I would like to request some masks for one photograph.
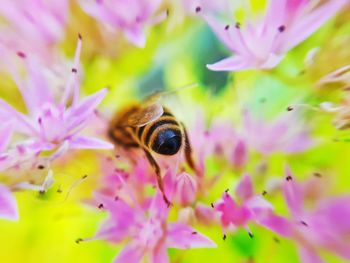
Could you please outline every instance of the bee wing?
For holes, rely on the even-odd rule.
[[[190,88],[196,87],[198,86],[195,82],[194,84],[190,84],[170,90],[166,90],[156,91],[153,93],[149,95],[143,100],[145,102],[143,103],[149,104],[158,103],[163,97],[174,94],[180,91]]]
[[[158,103],[153,103],[146,105],[138,110],[130,114],[124,126],[140,127],[145,125],[157,119],[162,115],[164,111],[162,106]]]

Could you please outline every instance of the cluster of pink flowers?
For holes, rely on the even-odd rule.
[[[208,65],[209,69],[217,71],[235,71],[251,69],[269,69],[273,68],[279,64],[289,50],[301,43],[313,33],[346,4],[347,0],[323,1],[326,3],[314,3],[318,1],[298,0],[269,0],[265,13],[261,17],[247,18],[246,21],[232,21],[232,9],[239,8],[236,6],[229,8],[227,3],[232,1],[218,1],[222,4],[216,5],[213,13],[213,8],[207,8],[210,1],[204,0],[204,6],[200,5],[196,7],[197,12],[202,16],[224,44],[234,53],[234,56],[227,58],[216,63]],[[245,1],[241,1],[242,8],[249,8]],[[247,11],[248,14],[252,12]]]
[[[289,111],[271,121],[257,118],[248,110],[242,110],[242,124],[236,130],[229,121],[213,123],[208,130],[201,119],[189,132],[195,164],[195,170],[189,170],[180,156],[177,165],[166,164],[162,166],[165,193],[173,205],[167,206],[157,185],[153,169],[141,153],[130,153],[123,156],[115,156],[113,145],[94,134],[88,134],[92,119],[96,116],[96,109],[107,93],[106,87],[87,97],[81,94],[80,85],[84,70],[79,64],[83,38],[79,35],[73,61],[63,62],[56,49],[59,42],[63,40],[68,17],[69,1],[17,0],[4,2],[0,7],[0,18],[6,21],[0,35],[0,55],[4,54],[4,62],[0,69],[9,74],[16,84],[25,106],[24,111],[0,98],[0,172],[6,172],[10,170],[35,172],[36,168],[49,170],[39,186],[24,180],[14,185],[0,185],[0,219],[18,220],[19,215],[12,189],[31,189],[46,191],[53,183],[52,163],[72,150],[87,149],[98,149],[109,150],[107,159],[103,153],[101,171],[104,176],[102,186],[95,191],[95,198],[91,202],[109,215],[92,239],[101,239],[114,243],[128,242],[113,262],[141,262],[145,256],[152,262],[169,262],[167,249],[213,248],[217,245],[208,237],[193,228],[193,222],[206,225],[214,224],[222,228],[224,239],[238,228],[244,228],[253,237],[250,225],[255,224],[294,241],[303,262],[323,262],[317,252],[321,249],[326,249],[342,258],[350,260],[348,241],[350,233],[350,195],[312,199],[312,210],[304,208],[309,186],[297,183],[289,168],[285,168],[285,179],[278,181],[275,186],[278,192],[283,193],[290,215],[285,217],[276,212],[272,204],[265,199],[266,192],[258,193],[254,190],[253,181],[260,174],[246,173],[253,154],[258,153],[260,159],[268,163],[269,157],[276,153],[293,154],[305,151],[315,145],[307,129],[295,111]],[[288,51],[306,39],[345,5],[347,0],[322,1],[318,4],[305,0],[269,0],[265,13],[255,17],[246,16],[245,21],[232,21],[232,12],[241,6],[230,1],[212,1],[205,0],[184,2],[189,15],[195,13],[205,20],[225,45],[233,52],[234,56],[208,66],[212,70],[236,71],[250,69],[269,69],[277,66]],[[164,20],[168,13],[161,8],[162,0],[134,0],[130,1],[114,0],[81,0],[80,4],[83,10],[103,26],[123,33],[128,41],[139,47],[144,47],[146,42],[146,32],[151,26]],[[242,175],[238,181],[233,196],[229,189],[207,204],[208,192],[222,180],[227,171],[222,171],[208,177],[207,160],[215,157],[226,163],[225,167]],[[349,109],[326,107],[329,111],[339,111],[343,114],[341,128],[349,125]],[[337,72],[321,80],[321,84],[333,81],[349,82],[349,75],[342,79]],[[120,162],[128,167],[122,170],[119,166]],[[178,217],[173,221],[172,210]],[[346,66],[340,72],[348,72]]]

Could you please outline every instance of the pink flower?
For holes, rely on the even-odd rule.
[[[81,0],[80,3],[85,12],[92,16],[100,22],[107,26],[121,30],[124,34],[128,41],[137,46],[143,48],[146,42],[146,34],[145,32],[148,27],[161,21],[166,17],[166,13],[164,12],[159,15],[155,14],[159,8],[162,0],[131,0],[127,1],[119,0],[108,1],[102,0],[95,1],[85,0]]]
[[[0,218],[14,221],[18,220],[19,217],[17,205],[16,201],[10,190],[3,185],[0,185]]]
[[[51,160],[56,158],[61,155],[68,149],[110,149],[114,147],[111,144],[95,138],[86,136],[81,134],[82,130],[86,128],[88,120],[94,115],[94,111],[105,95],[108,90],[104,89],[79,101],[79,80],[77,75],[78,69],[79,58],[81,47],[81,39],[79,38],[75,56],[73,68],[71,70],[70,77],[64,89],[58,98],[54,96],[51,84],[45,77],[45,69],[34,60],[24,58],[27,68],[27,77],[23,80],[19,77],[17,72],[10,67],[13,77],[21,93],[29,114],[26,115],[18,111],[2,99],[0,99],[0,112],[7,113],[1,116],[6,116],[6,120],[11,119],[12,128],[14,133],[22,134],[26,139],[17,144],[20,149],[22,144],[26,150],[30,150],[34,155],[38,155],[41,151],[54,151],[50,155]]]
[[[261,195],[255,195],[253,192],[253,187],[250,176],[246,174],[242,176],[241,180],[237,185],[235,193],[239,203],[232,199],[232,198],[227,191],[223,194],[222,199],[214,204],[215,210],[220,213],[221,221],[224,231],[229,230],[233,230],[238,227],[245,227],[251,236],[252,234],[247,224],[252,221],[258,223],[265,222],[267,218],[271,216],[273,208],[271,204],[264,200]]]
[[[141,207],[136,204],[131,206],[121,199],[112,199],[98,194],[97,199],[109,213],[110,216],[97,233],[95,238],[104,239],[113,242],[119,242],[123,240],[131,238],[128,244],[122,250],[113,262],[127,262],[134,263],[141,262],[142,258],[146,256],[150,257],[150,262],[169,262],[167,252],[167,248],[173,248],[184,249],[206,247],[215,247],[215,244],[209,239],[196,231],[188,225],[181,223],[167,223],[166,221],[169,209],[166,205],[161,194],[157,193],[151,200]]]
[[[5,23],[1,28],[0,41],[0,45],[3,45],[5,48],[10,50],[15,54],[16,52],[33,53],[45,59],[52,56],[51,53],[53,45],[57,44],[64,36],[65,32],[64,28],[68,17],[68,7],[69,1],[65,0],[55,1],[33,0],[3,0],[0,9],[0,18],[4,19]]]
[[[309,189],[303,188],[300,184],[296,183],[294,178],[291,173],[290,169],[286,166],[286,180],[284,186],[284,194],[286,202],[291,213],[291,224],[293,231],[290,238],[294,240],[298,246],[299,254],[303,263],[324,262],[316,252],[326,249],[345,259],[350,260],[349,242],[350,230],[350,205],[350,196],[335,197],[318,201],[312,210],[307,210],[304,205],[305,196]]]
[[[252,18],[248,17],[246,21],[222,21],[216,16],[203,10],[202,15],[209,25],[221,40],[235,55],[208,66],[209,69],[216,71],[237,71],[257,68],[262,69],[267,69],[274,68],[283,58],[288,51],[301,43],[333,16],[347,3],[347,0],[342,0],[322,1],[322,3],[316,4],[312,1],[302,0],[269,0],[267,8],[263,17]]]
[[[230,162],[234,168],[238,169],[243,168],[247,161],[248,157],[248,151],[246,142],[243,139],[235,130],[229,122],[223,121],[213,123],[210,127],[206,129],[203,116],[197,116],[197,121],[194,127],[189,130],[190,141],[193,149],[197,171],[196,171],[198,175],[203,176],[205,172],[205,163],[207,158],[213,156],[219,156],[223,157]]]
[[[308,132],[295,112],[288,112],[270,122],[263,121],[257,118],[253,118],[250,112],[246,111],[244,113],[244,129],[243,133],[246,141],[251,148],[265,155],[269,155],[275,152],[296,153],[301,152],[311,147],[314,143],[308,133]]]

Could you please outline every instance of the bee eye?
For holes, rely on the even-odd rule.
[[[168,155],[172,155],[176,154],[179,150],[181,146],[181,137],[179,136],[174,136],[170,138],[168,138],[161,144],[160,145],[157,151],[159,154]]]

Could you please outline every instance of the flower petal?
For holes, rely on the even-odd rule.
[[[248,174],[244,174],[241,178],[239,183],[237,184],[236,189],[236,195],[240,200],[245,201],[249,199],[249,198],[253,196],[253,187],[250,175]]]
[[[169,259],[167,251],[164,245],[162,245],[157,249],[152,252],[150,260],[150,263],[168,263],[169,261]]]
[[[194,248],[213,248],[217,246],[213,241],[201,234],[196,231],[192,228],[185,224],[179,223],[174,223],[169,225],[168,224],[167,246],[171,248],[185,249]]]
[[[301,260],[301,262],[306,263],[324,263],[324,262],[317,254],[313,249],[305,247],[301,247],[300,245],[299,249],[298,249]]]
[[[146,43],[146,37],[145,33],[141,27],[136,27],[136,26],[134,27],[129,29],[125,29],[124,32],[126,37],[131,43],[140,48],[144,48]]]
[[[79,126],[80,125],[90,117],[90,116],[100,103],[105,96],[107,92],[107,89],[105,88],[85,98],[67,111],[67,119],[69,119],[69,121],[68,130],[72,130]]]
[[[302,193],[300,188],[294,180],[290,168],[286,165],[285,170],[286,180],[284,184],[283,189],[285,200],[290,210],[294,217],[297,217],[302,212],[303,198],[303,193]]]
[[[281,48],[282,53],[283,52],[287,51],[297,45],[303,41],[312,34],[328,20],[338,12],[348,1],[346,0],[332,0],[320,5],[320,7],[316,7],[314,11],[312,11],[308,14],[301,18],[290,28],[284,33],[288,34],[287,38]]]
[[[0,185],[0,218],[9,220],[13,221],[17,221],[19,218],[18,210],[16,201],[13,195],[8,188],[7,189],[4,185]]]
[[[9,123],[5,124],[7,123],[3,124],[2,123],[2,127],[0,127],[0,153],[4,151],[7,147],[9,143],[12,136],[12,127]]]
[[[144,254],[144,253],[141,248],[139,248],[136,244],[132,244],[132,243],[124,247],[117,257],[118,258],[115,258],[113,262],[116,263],[126,263],[124,262],[133,263],[139,263],[141,260]]]
[[[236,71],[250,69],[254,67],[256,63],[255,59],[251,59],[239,56],[240,55],[235,55],[235,56],[227,58],[213,64],[209,64],[208,63],[207,68],[214,71]]]
[[[110,143],[96,138],[84,136],[74,136],[73,138],[69,139],[69,144],[71,149],[113,149],[114,147],[114,145]]]
[[[292,235],[293,231],[293,225],[286,219],[280,216],[274,214],[270,211],[265,213],[260,213],[257,217],[257,218],[256,222],[265,227],[269,229],[277,234],[282,236],[289,237]]]

